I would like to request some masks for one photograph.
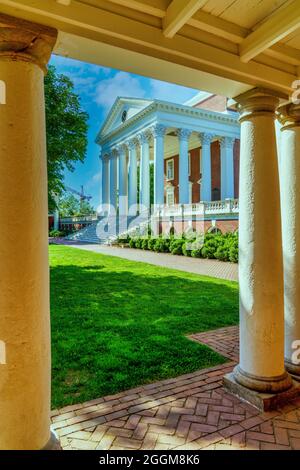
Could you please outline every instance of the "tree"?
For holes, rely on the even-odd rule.
[[[79,97],[74,91],[74,86],[72,81],[67,77],[57,73],[54,66],[50,66],[47,74],[45,78],[45,96],[46,118],[47,150],[48,182],[48,190],[49,210],[53,210],[56,205],[54,198],[54,194],[61,195],[64,188],[64,170],[74,171],[76,162],[83,162],[86,154],[87,142],[88,120],[88,114],[82,110]]]
[[[59,212],[61,217],[64,217],[88,215],[94,212],[94,209],[87,200],[81,201],[72,194],[66,193],[60,198],[58,205]]]

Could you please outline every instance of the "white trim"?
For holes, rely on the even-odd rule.
[[[188,175],[191,176],[191,162],[192,164],[191,159],[191,151],[189,151],[188,154]]]
[[[167,181],[171,181],[174,180],[174,167],[175,169],[174,162],[174,158],[171,158],[166,160],[166,177]],[[171,164],[172,177],[169,177],[169,164]]]
[[[166,204],[167,206],[171,206],[175,205],[175,199],[174,186],[170,186],[166,187]],[[169,203],[169,198],[171,195],[171,203]]]
[[[192,193],[193,186],[193,182],[191,181],[189,181],[189,204],[192,204],[192,199],[193,191]]]
[[[198,93],[194,96],[194,97],[185,102],[184,105],[189,106],[194,106],[201,103],[213,95],[212,93],[202,91]]]

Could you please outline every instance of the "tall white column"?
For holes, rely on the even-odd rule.
[[[187,129],[178,129],[177,133],[179,140],[179,204],[189,204],[189,181],[188,160],[188,146],[189,138],[191,134],[191,131]]]
[[[284,282],[285,331],[285,362],[287,370],[300,378],[300,190],[300,105],[292,104],[278,108],[278,113],[279,119],[282,125],[281,130],[281,154],[280,171],[282,224],[283,246]]]
[[[220,140],[221,146],[221,198],[222,200],[230,198],[234,198],[234,158],[233,151],[234,139],[230,137],[226,136]]]
[[[127,185],[128,187],[127,180],[127,164],[126,151],[127,149],[125,145],[121,145],[118,147],[119,161],[119,169],[118,173],[119,183],[119,214],[122,216],[126,216],[128,211],[128,204]]]
[[[162,124],[157,124],[152,128],[152,132],[154,140],[154,205],[164,205],[164,142],[165,128]]]
[[[127,143],[129,154],[128,180],[128,204],[131,216],[136,214],[136,209],[132,208],[137,205],[137,156],[136,141],[132,140]]]
[[[211,143],[213,136],[207,133],[201,133],[200,135],[202,148],[201,146],[201,188],[200,201],[211,201]]]
[[[112,214],[116,213],[117,207],[117,159],[116,152],[112,152],[110,156],[109,163],[109,201],[111,208],[111,212]]]
[[[150,179],[149,156],[149,135],[145,133],[141,133],[138,137],[140,144],[140,189],[139,187],[140,193],[140,204],[141,210],[150,209]]]
[[[6,104],[0,104],[0,215],[2,223],[0,234],[1,257],[0,266],[0,342],[1,346],[0,383],[0,450],[36,450],[53,447],[54,441],[50,439],[51,356],[48,249],[48,208],[46,134],[44,92],[44,73],[57,37],[57,30],[7,16],[1,15],[0,36],[0,79],[6,84]]]
[[[240,297],[240,362],[234,371],[235,381],[244,386],[262,392],[279,392],[288,389],[292,382],[284,367],[284,325],[282,249],[279,183],[275,130],[275,110],[280,100],[269,91],[254,89],[236,98],[240,112],[241,134],[240,179],[241,187],[239,205],[239,275]]]
[[[103,155],[102,158],[102,204],[104,205],[109,204],[109,159],[107,155]]]

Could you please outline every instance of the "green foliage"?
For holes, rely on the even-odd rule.
[[[184,254],[182,252],[183,245],[185,244],[185,240],[183,239],[173,239],[170,244],[170,252],[174,255],[180,255]]]
[[[216,233],[217,234],[207,233],[204,237],[200,234],[191,236],[189,235],[188,240],[184,234],[181,238],[174,238],[174,236],[168,238],[162,237],[156,238],[148,236],[148,238],[140,237],[129,238],[128,243],[131,248],[140,248],[144,250],[149,250],[159,252],[167,253],[169,252],[175,255],[183,255],[188,257],[201,258],[218,259],[222,261],[238,262],[238,233],[228,233],[224,234]]]
[[[143,250],[148,250],[148,243],[149,239],[148,238],[145,238],[142,240],[141,247]]]
[[[76,162],[83,162],[85,157],[87,145],[88,115],[81,107],[79,96],[74,91],[74,86],[72,81],[66,76],[58,74],[54,66],[50,66],[47,74],[45,77],[45,100],[46,122],[47,146],[48,188],[49,210],[53,210],[56,206],[53,194],[60,195],[64,188],[63,182],[65,168],[69,171],[74,171]]]
[[[55,238],[63,237],[65,234],[65,232],[64,231],[56,230],[52,229],[54,230],[50,230],[49,235],[50,237]]]
[[[169,252],[169,248],[170,244],[169,240],[164,238],[157,238],[154,247],[154,251],[157,252],[162,252],[166,253]]]

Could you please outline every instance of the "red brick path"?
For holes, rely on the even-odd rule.
[[[59,436],[64,449],[163,449],[194,449],[263,449],[300,449],[300,399],[293,400],[278,411],[263,413],[227,393],[222,386],[222,376],[233,369],[238,356],[238,327],[230,327],[208,332],[192,335],[191,339],[204,343],[231,359],[227,364],[201,370],[175,378],[139,387],[114,395],[101,398],[85,403],[66,407],[52,412],[53,427]]]

